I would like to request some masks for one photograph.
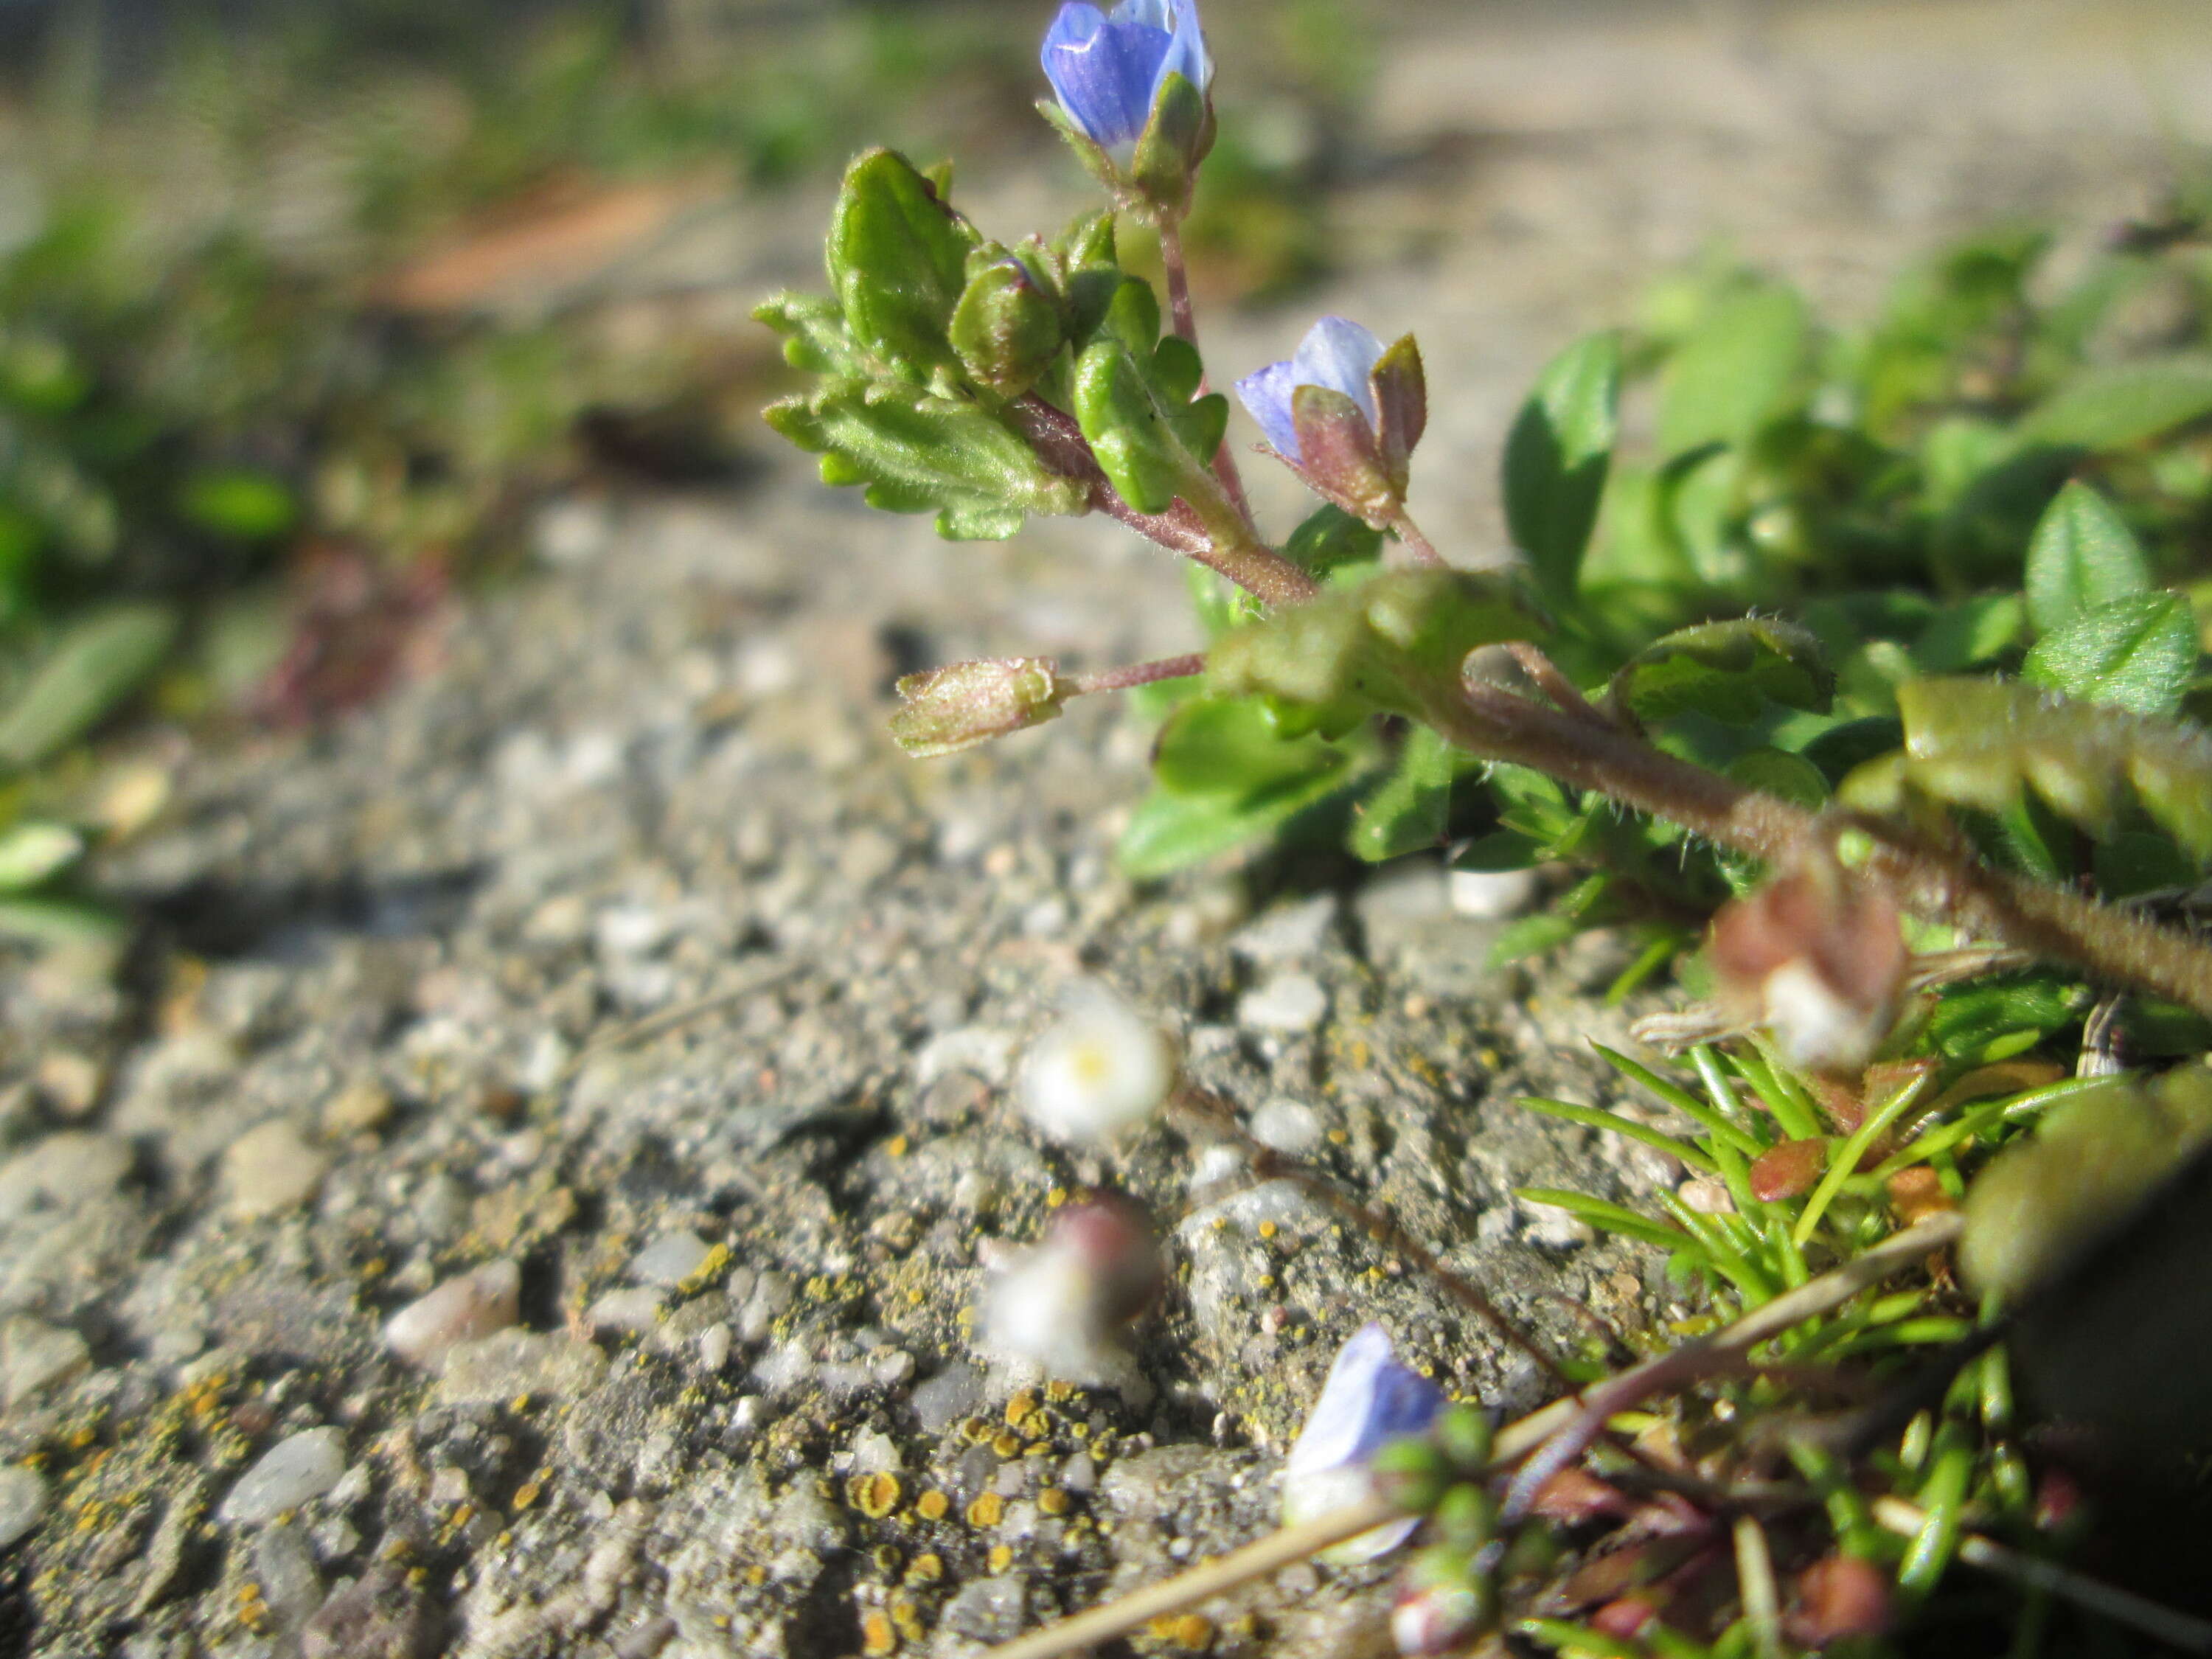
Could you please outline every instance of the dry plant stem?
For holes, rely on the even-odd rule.
[[[1171,322],[1175,333],[1196,350],[1199,347],[1186,260],[1177,222],[1163,216],[1157,225],[1169,290]],[[1245,489],[1229,444],[1224,437],[1212,459],[1212,471],[1243,526],[1257,536]],[[1202,397],[1209,391],[1208,379],[1202,374],[1199,391]]]
[[[1252,1544],[1165,1581],[994,1649],[997,1659],[1054,1659],[1124,1635],[1158,1618],[1182,1610],[1369,1530],[1401,1513],[1381,1498],[1370,1498],[1267,1535]],[[1846,1264],[1764,1305],[1705,1340],[1705,1348],[1741,1353],[1806,1318],[1833,1309],[1881,1279],[1955,1242],[1962,1223],[1954,1212],[1924,1220]],[[1494,1440],[1493,1464],[1509,1466],[1534,1451],[1574,1420],[1583,1409],[1583,1397],[1570,1395],[1500,1430]],[[1620,1374],[1620,1382],[1667,1362],[1667,1355]]]
[[[1286,1158],[1246,1131],[1236,1120],[1232,1108],[1219,1097],[1186,1083],[1178,1085],[1169,1106],[1202,1126],[1206,1132],[1233,1142],[1250,1160],[1258,1180],[1287,1180],[1411,1262],[1562,1386],[1572,1387],[1572,1381],[1549,1352],[1511,1320],[1480,1288],[1452,1271],[1397,1223],[1356,1200],[1320,1174]]]
[[[1455,744],[1484,758],[1523,765],[1677,823],[1715,843],[1779,864],[1826,830],[1821,820],[1802,808],[1668,755],[1644,739],[1616,728],[1601,728],[1496,686],[1470,683],[1458,695],[1431,698],[1426,712],[1433,725]],[[2042,886],[1993,869],[1963,850],[1931,847],[1893,826],[1870,822],[1857,824],[1877,842],[1865,868],[1908,909],[2050,959],[2072,963],[2107,981],[2147,989],[2212,1017],[2212,949],[2065,890]]]
[[[1145,514],[1130,507],[1106,480],[1074,417],[1032,393],[1015,402],[1010,410],[1039,459],[1054,471],[1087,485],[1091,507],[1116,520],[1154,544],[1205,565],[1273,607],[1295,605],[1316,597],[1319,586],[1297,564],[1261,541],[1227,507],[1212,524],[1187,501],[1179,501],[1167,514]]]
[[[1958,1556],[1965,1563],[2024,1587],[2043,1590],[2189,1652],[2212,1653],[2212,1624],[2043,1559],[2019,1553],[1978,1534],[1966,1534],[1959,1540]],[[1876,1498],[1871,1506],[1873,1519],[1885,1529],[1906,1537],[1916,1535],[1926,1523],[1926,1513],[1909,1502],[1893,1496]]]
[[[1206,660],[1201,653],[1183,655],[1061,678],[1072,696],[1124,690],[1163,681],[1194,676],[1203,672]]]

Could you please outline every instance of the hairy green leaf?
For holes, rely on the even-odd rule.
[[[934,185],[895,150],[878,149],[862,154],[847,170],[826,247],[831,283],[854,339],[881,362],[925,379],[934,368],[957,368],[946,331],[967,283],[966,259],[977,239],[940,200]]]
[[[1526,556],[1540,590],[1556,605],[1569,602],[1576,592],[1581,564],[1596,520],[1616,435],[1621,368],[1619,337],[1607,331],[1577,341],[1547,365],[1510,428],[1504,457],[1504,501],[1513,544]]]
[[[2094,608],[2049,634],[2029,652],[2021,668],[2025,679],[2082,701],[2153,714],[2171,713],[2191,681],[2198,660],[2198,637],[2193,611],[2186,599],[2179,594],[2151,593],[2116,599]]]
[[[1454,782],[1469,768],[1468,758],[1427,726],[1416,724],[1408,730],[1390,775],[1358,807],[1346,844],[1355,856],[1367,862],[1380,862],[1441,844],[1447,833]]]
[[[2070,481],[2053,501],[2037,527],[2026,562],[2025,585],[2028,614],[2039,631],[2048,634],[2062,629],[2093,608],[2148,592],[2151,574],[2134,534],[2105,498],[2087,484]]]
[[[1664,635],[1619,670],[1607,688],[1608,700],[1645,720],[1661,720],[1693,710],[1736,725],[1757,719],[1769,702],[1818,711],[1830,706],[1836,679],[1815,637],[1806,629],[1771,619],[1747,618],[1701,624]]]
[[[1804,302],[1793,289],[1777,283],[1762,283],[1741,289],[1717,302],[1676,353],[1664,374],[1658,423],[1659,452],[1670,459],[1713,442],[1741,446],[1780,406],[1796,382],[1807,356],[1808,323]]]
[[[2104,451],[2130,447],[2212,414],[2212,357],[2178,355],[2162,358],[2090,368],[2081,372],[2026,416],[2020,429],[2026,441],[2049,446]]]

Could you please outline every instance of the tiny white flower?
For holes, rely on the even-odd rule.
[[[1059,1211],[1042,1243],[1014,1255],[993,1278],[981,1308],[983,1347],[998,1358],[1038,1366],[1051,1378],[1085,1385],[1118,1384],[1130,1367],[1119,1333],[1154,1299],[1162,1277],[1161,1265],[1149,1218],[1139,1205],[1109,1195],[1100,1195]]]
[[[1304,1426],[1286,1460],[1283,1491],[1285,1520],[1291,1525],[1365,1499],[1373,1490],[1370,1463],[1386,1441],[1425,1431],[1445,1403],[1437,1386],[1399,1361],[1383,1326],[1370,1322],[1353,1335],[1339,1353]],[[1418,1524],[1418,1516],[1383,1525],[1324,1552],[1323,1559],[1341,1565],[1373,1560],[1404,1542]]]
[[[1078,1144],[1096,1144],[1116,1139],[1145,1125],[1164,1102],[1176,1079],[1176,1051],[1160,1027],[1108,989],[1091,984],[1071,998],[1064,1014],[1032,1044],[1024,1063],[1020,1082],[1022,1109],[1031,1121],[1054,1139]]]

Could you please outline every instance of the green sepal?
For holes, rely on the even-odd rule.
[[[1083,130],[1055,100],[1040,100],[1034,105],[1040,115],[1066,139],[1080,163],[1097,182],[1118,198],[1124,192],[1124,181],[1110,155]]]
[[[1772,619],[1748,618],[1701,624],[1665,635],[1615,672],[1606,693],[1610,705],[1644,720],[1661,720],[1693,710],[1729,723],[1747,724],[1759,717],[1770,702],[1824,713],[1832,702],[1837,680],[1816,638],[1806,629]]]
[[[1215,140],[1215,123],[1209,98],[1180,72],[1165,76],[1158,91],[1150,119],[1134,149],[1127,175],[1128,185],[1155,216],[1178,221],[1188,212],[1195,173]]]
[[[1374,711],[1421,715],[1430,700],[1455,688],[1466,655],[1482,644],[1533,637],[1549,625],[1522,592],[1501,577],[1431,567],[1385,571],[1353,589],[1334,591],[1225,636],[1214,646],[1207,661],[1208,686],[1223,695],[1261,695],[1332,721]]]
[[[855,159],[845,176],[826,247],[830,277],[854,341],[886,368],[926,381],[935,369],[954,370],[958,365],[946,331],[967,283],[966,258],[979,239],[945,204],[928,179],[896,151],[878,148]]]
[[[1410,483],[1410,455],[1425,430],[1427,404],[1425,369],[1415,337],[1408,332],[1386,349],[1370,372],[1370,388],[1377,409],[1376,439],[1383,469],[1395,493],[1402,498]]]
[[[1086,510],[1086,494],[1080,483],[1045,469],[1024,438],[966,399],[944,398],[896,383],[838,380],[809,396],[783,400],[763,411],[770,426],[800,447],[822,454],[821,476],[830,485],[866,484],[869,505],[896,512],[936,511],[939,533],[951,539],[1002,539],[1018,532],[1024,513],[1069,516]]]
[[[1393,481],[1380,449],[1375,429],[1358,404],[1340,391],[1313,385],[1300,385],[1292,393],[1291,413],[1300,454],[1294,468],[1315,492],[1378,529],[1392,524],[1403,510],[1402,491]]]

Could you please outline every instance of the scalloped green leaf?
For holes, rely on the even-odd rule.
[[[2100,492],[2077,480],[2065,485],[2045,511],[2031,542],[2025,568],[2025,592],[2028,615],[2039,632],[2048,634],[2061,629],[2094,607],[2148,592],[2153,583],[2141,545],[2124,520]]]
[[[1769,618],[1747,618],[1695,625],[1662,636],[1617,671],[1607,689],[1608,700],[1645,720],[1658,721],[1694,711],[1731,724],[1747,724],[1758,718],[1771,702],[1824,713],[1832,700],[1836,679],[1817,639],[1807,629]]]
[[[2200,860],[2212,860],[2212,733],[2191,724],[2069,699],[2021,684],[1959,677],[1936,677],[1906,682],[1896,690],[1905,745],[1898,754],[1869,763],[1846,780],[1839,793],[1846,804],[1880,810],[1897,781],[1940,800],[2002,813],[2031,788],[2058,812],[2094,830],[2109,829],[2122,791],[2130,789],[2151,817]]]
[[[1088,496],[1080,483],[1045,469],[1024,439],[965,399],[940,398],[893,382],[832,381],[811,395],[772,404],[763,414],[773,428],[801,447],[823,455],[821,476],[830,485],[866,484],[869,504],[895,512],[936,511],[939,534],[953,539],[1002,539],[1018,531],[1024,514],[1072,514],[1085,511]]]

